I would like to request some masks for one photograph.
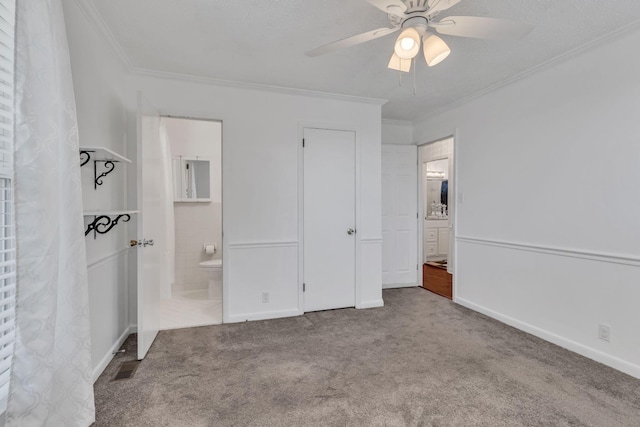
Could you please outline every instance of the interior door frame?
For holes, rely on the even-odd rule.
[[[424,183],[422,170],[423,164],[423,147],[449,138],[453,138],[453,181],[449,185],[450,203],[453,208],[453,220],[452,231],[453,235],[449,245],[453,244],[453,248],[450,247],[449,251],[453,260],[453,268],[452,301],[457,302],[457,288],[456,284],[457,270],[458,265],[457,260],[457,250],[458,246],[456,242],[458,218],[458,195],[457,191],[458,185],[458,133],[457,128],[451,132],[435,139],[430,139],[426,142],[416,144],[418,148],[418,184],[417,188],[418,208],[418,256],[417,261],[419,266],[424,265],[424,218],[425,214],[424,207]],[[424,278],[423,275],[423,268],[418,268],[418,285],[422,286]]]
[[[360,275],[361,257],[361,253],[360,242],[362,239],[360,231],[361,218],[360,199],[360,155],[361,147],[360,136],[361,134],[359,126],[351,125],[352,124],[301,121],[298,124],[298,138],[297,142],[298,152],[298,314],[301,315],[305,313],[304,308],[304,292],[303,288],[304,278],[304,153],[302,143],[304,136],[304,130],[307,128],[334,131],[345,131],[354,132],[355,146],[355,225],[356,232],[355,237],[355,275],[354,279],[355,289],[355,308],[361,308],[361,279]]]
[[[229,323],[229,305],[228,262],[229,256],[228,239],[226,238],[225,219],[226,204],[225,201],[225,182],[230,182],[225,177],[225,171],[229,171],[225,166],[225,140],[227,140],[228,124],[228,116],[222,112],[214,112],[184,109],[171,107],[167,108],[158,108],[160,117],[221,122],[221,172],[222,176],[221,187],[221,202],[222,206],[221,223],[222,270],[223,287],[222,292],[222,323]]]

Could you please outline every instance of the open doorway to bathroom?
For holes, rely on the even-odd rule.
[[[173,266],[169,267],[171,285],[163,289],[158,322],[161,330],[218,324],[222,322],[222,121],[169,117],[161,117],[160,127],[161,137],[166,139],[170,153],[166,153],[171,159],[173,188],[167,190],[172,192],[174,230],[168,230],[169,251],[173,251],[173,258],[170,253],[168,258],[173,260]]]
[[[452,248],[453,244],[453,194],[454,141],[453,136],[420,146],[420,180],[419,185],[422,202],[422,274],[422,285],[425,289],[452,300],[453,290]]]

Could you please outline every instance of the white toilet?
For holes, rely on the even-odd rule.
[[[222,259],[215,259],[199,262],[199,267],[207,271],[208,279],[208,291],[209,299],[220,300],[222,299]]]

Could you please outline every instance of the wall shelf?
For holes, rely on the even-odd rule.
[[[82,157],[82,152],[90,152],[91,158],[86,160],[82,159],[82,164],[86,164],[92,157],[94,160],[111,161],[120,161],[128,163],[132,163],[131,160],[105,147],[84,147],[84,146],[79,149]]]
[[[130,159],[120,155],[111,150],[104,147],[80,147],[80,165],[81,167],[93,160],[94,170],[94,189],[103,184],[103,178],[105,177],[115,170],[115,163],[121,162],[132,163]],[[98,174],[98,163],[102,163],[104,171]]]
[[[86,217],[93,217],[93,220],[86,226],[85,235],[86,236],[93,231],[94,236],[94,240],[97,236],[97,234],[106,234],[117,225],[120,221],[127,222],[131,219],[131,216],[140,212],[136,210],[131,210],[127,211],[86,211],[82,214]]]

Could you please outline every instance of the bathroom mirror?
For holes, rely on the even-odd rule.
[[[174,202],[211,202],[210,185],[210,161],[205,159],[180,157],[173,159],[173,176],[174,198]]]
[[[448,195],[449,161],[446,157],[445,159],[430,161],[426,163],[426,176],[427,192],[425,212],[428,219],[444,219],[448,218]]]

